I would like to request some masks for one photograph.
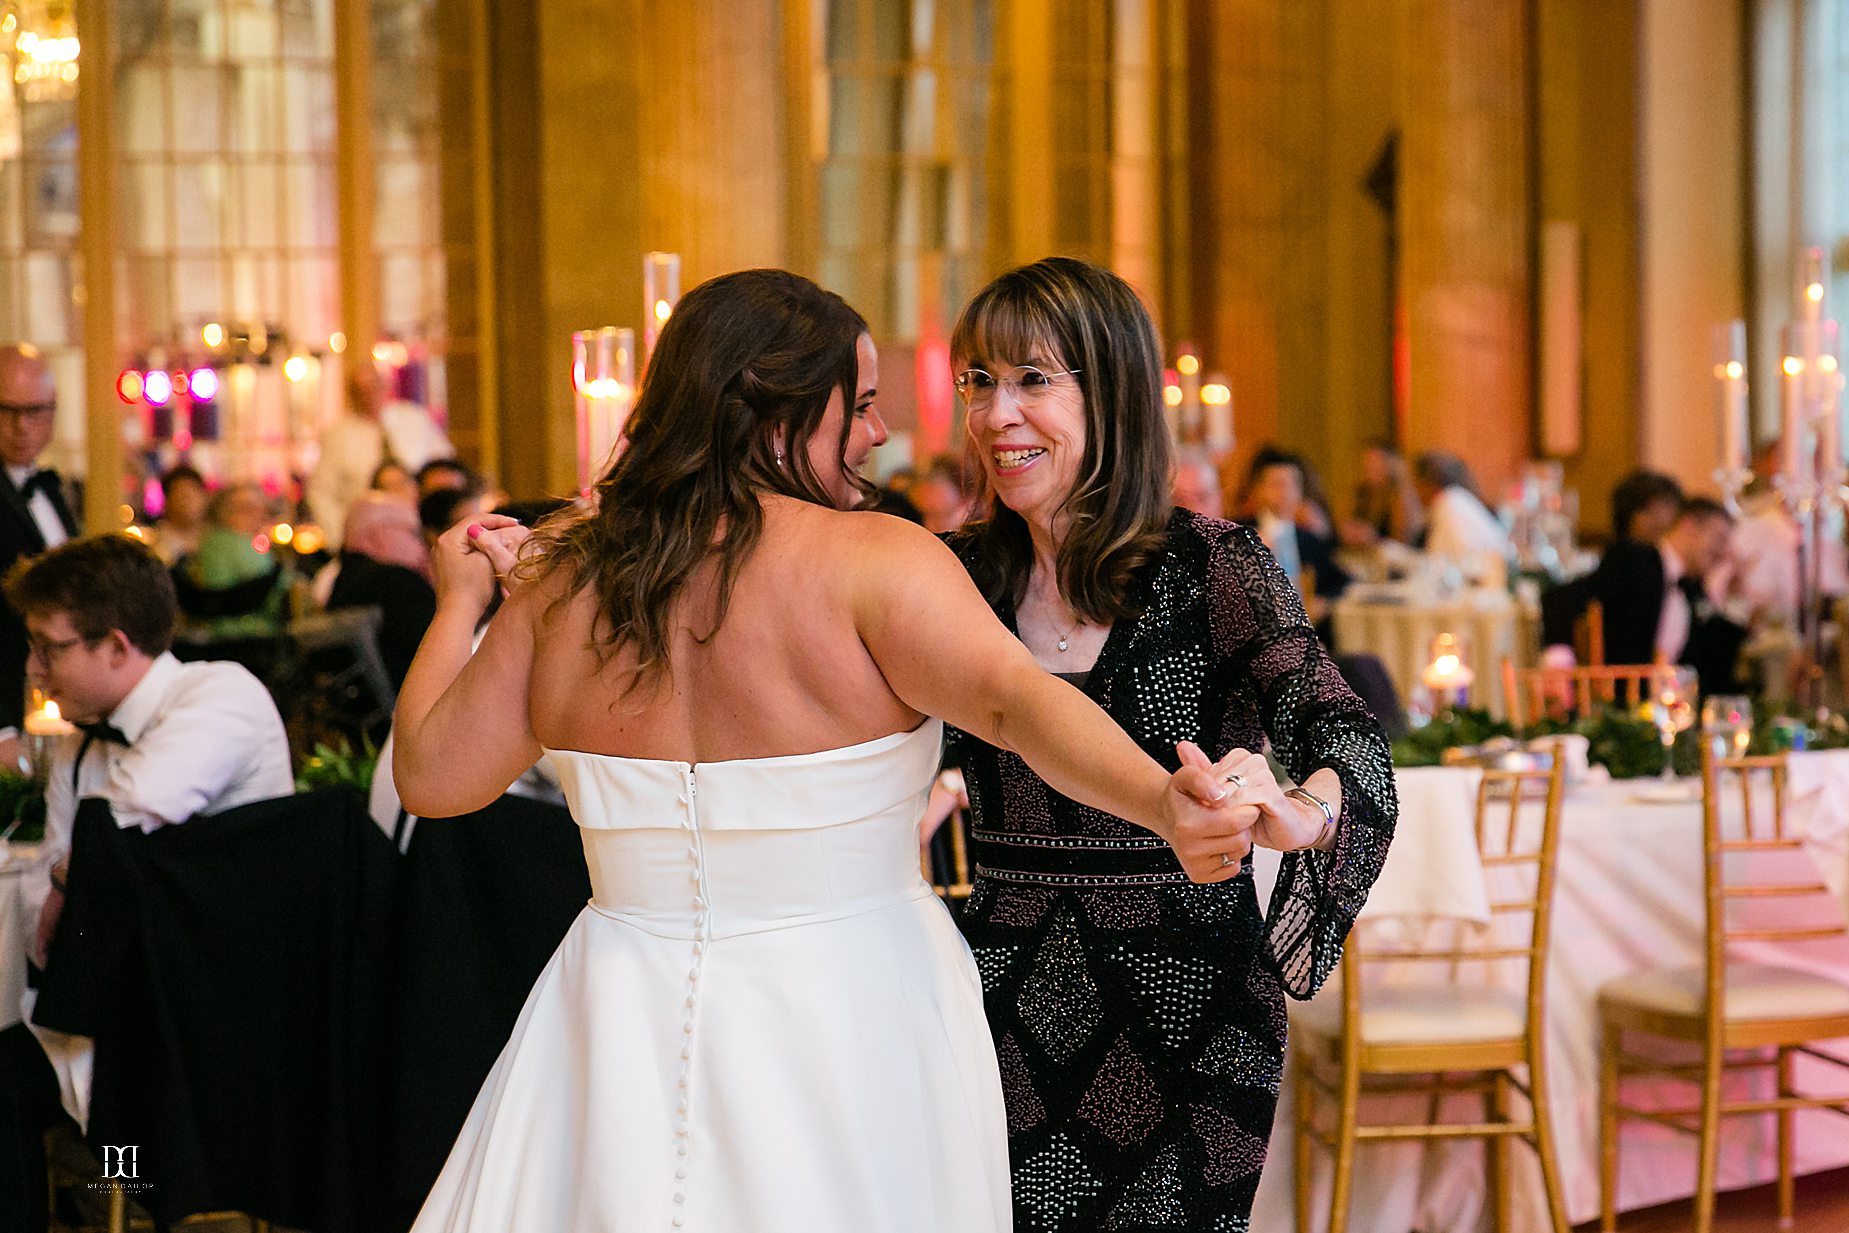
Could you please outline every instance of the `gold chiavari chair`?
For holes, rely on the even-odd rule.
[[[1705,933],[1702,965],[1639,973],[1601,989],[1601,1229],[1615,1230],[1620,1133],[1624,1121],[1643,1120],[1697,1136],[1699,1147],[1694,1233],[1712,1229],[1721,1118],[1738,1114],[1774,1114],[1777,1120],[1778,1206],[1782,1228],[1790,1225],[1794,1198],[1793,1123],[1798,1108],[1822,1108],[1849,1115],[1849,1095],[1801,1096],[1793,1086],[1793,1061],[1799,1054],[1849,1069],[1849,1061],[1814,1047],[1814,1042],[1849,1036],[1849,986],[1799,969],[1729,959],[1733,943],[1801,943],[1845,936],[1840,914],[1826,887],[1806,870],[1800,878],[1770,877],[1762,868],[1776,853],[1795,854],[1803,842],[1787,828],[1786,756],[1719,758],[1703,748],[1703,787]],[[1639,1109],[1623,1103],[1622,1081],[1633,1075],[1671,1076],[1698,1086],[1697,1104],[1679,1109]],[[1669,1064],[1626,1051],[1626,1032],[1700,1046],[1702,1060],[1693,1064]],[[1721,1089],[1726,1072],[1772,1070],[1775,1095],[1760,1099],[1728,1099]],[[1739,828],[1724,824],[1723,805],[1730,778],[1738,785],[1743,816]]]
[[[1496,1230],[1506,1230],[1512,1193],[1510,1141],[1522,1139],[1536,1151],[1554,1233],[1567,1231],[1547,1096],[1545,1057],[1545,982],[1564,761],[1557,748],[1549,770],[1485,771],[1476,802],[1476,838],[1491,891],[1492,929],[1462,936],[1447,949],[1406,951],[1373,950],[1352,934],[1342,961],[1341,997],[1313,1000],[1293,1019],[1300,1052],[1295,1073],[1295,1208],[1298,1233],[1310,1233],[1310,1144],[1317,1143],[1334,1155],[1334,1185],[1328,1233],[1345,1233],[1357,1145],[1367,1142],[1480,1138],[1487,1142]],[[1428,1097],[1425,1124],[1362,1125],[1359,1112],[1363,1095],[1416,1094]],[[1450,983],[1429,986],[1363,987],[1367,969],[1412,960],[1450,963]],[[1452,1093],[1480,1093],[1486,1109],[1481,1122],[1441,1122],[1441,1100]],[[1489,981],[1507,962],[1525,963],[1525,993]],[[1493,964],[1480,984],[1460,980],[1464,964]],[[1518,1118],[1510,1098],[1512,1090],[1525,1097],[1529,1115]],[[1318,1125],[1319,1107],[1334,1106],[1333,1127]],[[1535,791],[1543,793],[1538,827],[1529,808]],[[1517,918],[1508,930],[1499,927],[1504,917]]]
[[[1579,663],[1586,666],[1604,666],[1605,659],[1603,605],[1598,599],[1589,600],[1584,611],[1574,622],[1575,648]]]
[[[1627,665],[1597,665],[1553,668],[1541,667],[1517,670],[1507,658],[1503,662],[1504,689],[1510,700],[1510,719],[1518,728],[1544,717],[1564,717],[1565,713],[1584,715],[1605,704],[1633,709],[1649,701],[1666,666],[1659,664]]]

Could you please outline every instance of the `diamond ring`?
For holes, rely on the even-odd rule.
[[[1221,868],[1232,867],[1236,862],[1226,853],[1221,853]]]
[[[1247,786],[1247,781],[1244,775],[1237,772],[1233,772],[1224,776],[1224,781],[1232,784],[1236,787],[1241,788]]]

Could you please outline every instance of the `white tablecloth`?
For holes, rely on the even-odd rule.
[[[27,890],[34,871],[42,862],[39,849],[0,842],[0,1030],[22,1021],[21,1002],[26,986],[27,960],[36,930],[36,896]]]
[[[1501,674],[1502,659],[1511,657],[1520,668],[1533,657],[1538,617],[1504,591],[1468,591],[1451,600],[1391,602],[1376,598],[1344,597],[1333,604],[1333,638],[1339,653],[1370,653],[1381,659],[1402,699],[1407,699],[1430,661],[1430,645],[1439,634],[1449,633],[1465,641],[1465,661],[1476,677],[1469,691],[1469,701],[1501,716],[1507,713]]]
[[[1548,1048],[1550,1094],[1569,1220],[1580,1223],[1597,1215],[1597,994],[1604,984],[1652,967],[1700,964],[1703,929],[1700,803],[1644,804],[1634,798],[1643,781],[1592,784],[1569,791],[1563,810],[1551,956],[1548,969]],[[1464,1233],[1486,1228],[1484,1148],[1475,1143],[1404,1144],[1360,1146],[1350,1227],[1356,1233]],[[1696,1159],[1693,1139],[1666,1129],[1634,1122],[1624,1126],[1619,1205],[1628,1210],[1688,1196],[1694,1189]],[[1793,756],[1791,818],[1824,836],[1849,832],[1849,796],[1815,790],[1818,783],[1849,775],[1849,754],[1803,754]],[[1767,1181],[1774,1176],[1773,1123],[1768,1117],[1742,1117],[1724,1123],[1719,1184],[1726,1190]],[[1275,1124],[1268,1164],[1255,1206],[1253,1229],[1291,1230],[1292,1112],[1287,1082]],[[1417,816],[1421,798],[1407,792],[1401,827],[1379,884],[1400,901],[1435,856],[1423,846],[1432,825]],[[1797,1137],[1797,1168],[1806,1173],[1849,1164],[1849,1126],[1823,1113],[1801,1113]],[[1517,1147],[1514,1230],[1537,1233],[1548,1227],[1533,1153]],[[1849,984],[1849,950],[1779,950],[1781,959],[1835,975]],[[1328,1205],[1328,1154],[1315,1150],[1317,1229],[1322,1228]],[[1843,1082],[1827,1070],[1799,1068],[1798,1080],[1822,1091],[1841,1091]],[[1448,1115],[1462,1120],[1480,1114],[1479,1101],[1466,1097]],[[1669,1087],[1663,1093],[1673,1103],[1688,1104],[1692,1089]],[[1849,879],[1849,866],[1825,871],[1838,885]],[[1510,963],[1504,979],[1519,986],[1521,966]],[[1402,771],[1398,776],[1409,785],[1426,772]]]

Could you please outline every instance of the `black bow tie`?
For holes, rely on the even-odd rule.
[[[49,469],[39,469],[27,478],[20,488],[21,498],[29,501],[35,493],[44,492],[49,496],[58,490],[60,481],[56,471]]]
[[[74,725],[85,737],[86,742],[101,741],[120,744],[126,746],[131,744],[130,740],[120,729],[105,721],[96,721],[92,722],[79,722]]]

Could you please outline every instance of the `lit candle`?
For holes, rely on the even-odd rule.
[[[76,731],[74,726],[62,718],[59,706],[55,701],[46,700],[41,709],[27,714],[24,720],[24,728],[27,735],[38,737],[55,737],[69,735]]]
[[[1783,330],[1781,433],[1783,471],[1788,484],[1800,485],[1810,478],[1806,473],[1807,438],[1811,425],[1806,399],[1806,336],[1809,332],[1802,321],[1788,323]]]
[[[609,463],[633,405],[635,389],[635,331],[625,328],[605,327],[592,331],[583,331],[573,334],[573,384],[576,397],[577,437],[580,488],[597,482]]]
[[[1421,684],[1442,698],[1460,704],[1464,701],[1467,690],[1474,680],[1474,672],[1466,661],[1467,653],[1462,640],[1451,633],[1440,633],[1433,641],[1430,648],[1431,660],[1421,675]]]
[[[651,357],[659,334],[671,315],[680,295],[681,258],[677,252],[650,252],[644,255],[644,331],[645,355]]]
[[[1201,389],[1200,397],[1204,407],[1205,420],[1203,439],[1209,450],[1215,452],[1230,450],[1234,443],[1232,400],[1230,388],[1223,376],[1217,374]]]
[[[1745,365],[1746,333],[1744,320],[1736,320],[1715,329],[1715,375],[1719,384],[1723,432],[1723,468],[1732,477],[1748,466],[1750,448],[1750,427],[1748,417],[1748,390]]]
[[[1180,394],[1180,413],[1179,420],[1183,439],[1192,440],[1198,436],[1201,424],[1202,394],[1199,357],[1188,348],[1184,348],[1177,360]]]

